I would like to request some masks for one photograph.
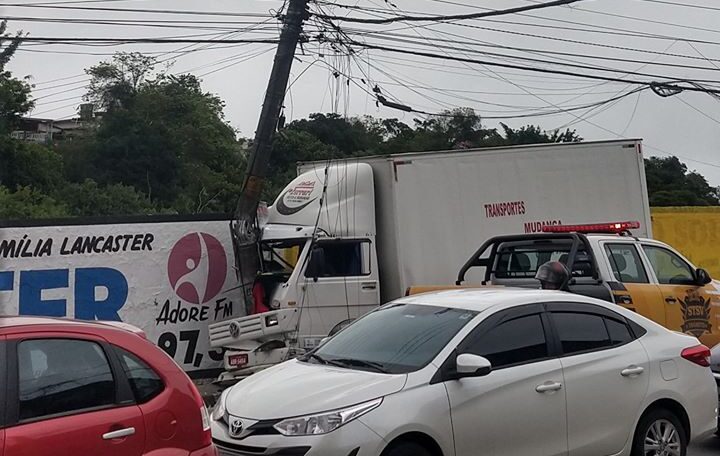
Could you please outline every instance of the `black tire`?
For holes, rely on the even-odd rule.
[[[652,426],[656,423],[663,425],[671,424],[677,432],[679,438],[678,442],[680,446],[679,451],[680,456],[686,456],[687,452],[688,439],[686,432],[678,418],[671,412],[665,409],[658,408],[650,411],[643,416],[638,424],[634,435],[631,456],[645,456],[653,453],[646,453],[644,448],[645,444],[645,439],[648,435]]]
[[[382,456],[432,456],[431,452],[420,444],[413,442],[401,442],[393,445],[385,451],[383,452]]]

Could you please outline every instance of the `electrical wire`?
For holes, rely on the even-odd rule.
[[[185,43],[236,44],[248,43],[259,44],[279,44],[279,39],[229,39],[217,40],[193,38],[181,38],[177,37],[159,38],[154,38],[150,37],[144,38],[107,38],[97,37],[93,38],[89,37],[9,37],[6,39],[10,41],[33,42],[39,42],[47,44],[59,43],[64,44],[103,43],[120,44],[148,44]]]
[[[368,43],[353,42],[354,45],[363,48],[424,57],[493,66],[546,74],[552,74],[569,76],[604,81],[626,83],[637,85],[649,86],[652,82],[650,81],[639,81],[592,74],[577,73],[563,70],[532,67],[520,65],[473,59],[451,56],[445,56],[438,54],[427,52],[397,48],[394,48]],[[665,87],[673,87],[682,88],[682,90],[720,94],[720,89],[701,88],[693,86],[680,86],[673,83],[659,83]],[[677,84],[684,81],[676,80]]]
[[[57,5],[51,5],[7,3],[3,7],[51,9],[64,10],[98,11],[136,13],[166,14],[185,15],[214,16],[247,17],[266,18],[270,15],[263,13],[222,12],[204,11],[172,10],[162,9],[115,8],[101,7],[55,6]]]
[[[677,6],[713,11],[720,11],[720,7],[714,7],[701,5],[697,5],[677,2],[665,0],[637,0],[641,1],[659,4],[663,4]]]
[[[513,46],[508,46],[475,41],[437,38],[428,44],[435,48],[441,47],[451,50],[461,50],[467,52],[469,49],[446,46],[438,46],[436,42],[445,43],[450,43],[465,46],[487,47],[497,49],[503,49],[544,55],[559,56],[564,56],[596,60],[622,62],[625,63],[642,63],[650,65],[672,68],[692,69],[708,71],[715,71],[719,68],[712,68],[704,66],[693,65],[677,64],[666,62],[650,62],[633,59],[587,54],[575,53],[528,48]],[[406,38],[415,38],[410,35],[379,32],[366,32],[365,36],[371,36],[377,39],[413,44],[422,44]],[[480,52],[486,55],[499,55],[503,57],[509,57],[506,55],[494,54],[486,52]],[[720,59],[709,59],[713,62],[720,62]],[[462,37],[462,35],[448,34],[446,31],[445,34]]]
[[[342,16],[336,16],[323,14],[313,13],[316,17],[323,19],[370,24],[388,24],[398,22],[430,21],[434,22],[460,20],[475,19],[521,13],[527,11],[543,9],[576,3],[584,0],[555,0],[549,2],[500,10],[484,11],[486,12],[455,15],[433,16],[399,16],[388,18],[378,19]]]

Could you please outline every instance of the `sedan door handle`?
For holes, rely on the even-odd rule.
[[[677,299],[673,297],[669,297],[665,298],[665,300],[668,304],[675,304],[677,301]]]
[[[122,429],[115,431],[109,432],[102,435],[103,440],[112,440],[134,435],[136,431],[134,427],[130,427],[128,428]]]
[[[361,283],[361,289],[364,290],[375,290],[377,287],[377,283],[375,282],[363,282],[365,283]]]
[[[536,392],[541,393],[552,392],[560,390],[562,388],[562,384],[558,382],[546,382],[536,387]]]
[[[641,367],[635,366],[633,367],[629,367],[621,371],[621,375],[625,377],[632,377],[637,376],[643,373],[645,368]]]

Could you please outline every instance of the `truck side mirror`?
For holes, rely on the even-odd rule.
[[[695,273],[696,280],[698,285],[702,286],[706,285],[712,281],[711,277],[707,271],[701,268],[696,270],[696,275]]]
[[[456,370],[457,374],[456,378],[477,377],[481,377],[490,374],[492,370],[492,366],[489,360],[481,356],[465,353],[457,356],[456,363]]]
[[[320,248],[314,248],[311,252],[309,261],[306,269],[305,276],[311,278],[316,282],[321,272],[325,270],[325,254],[324,249]]]

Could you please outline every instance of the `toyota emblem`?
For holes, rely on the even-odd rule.
[[[243,431],[243,424],[242,419],[230,416],[229,419],[229,432],[230,436],[234,438],[238,438],[242,435]]]
[[[240,332],[240,327],[237,322],[231,322],[229,326],[229,330],[230,334],[233,338],[237,338],[239,336]]]

